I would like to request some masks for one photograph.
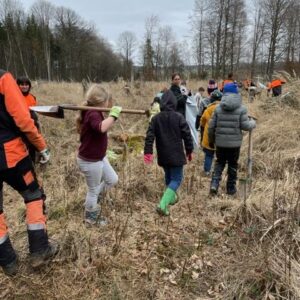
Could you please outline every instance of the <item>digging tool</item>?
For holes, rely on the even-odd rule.
[[[81,111],[94,110],[104,112],[109,112],[110,108],[95,107],[85,106],[79,106],[71,104],[62,104],[64,105],[50,106],[33,106],[29,109],[43,115],[56,118],[64,118],[64,110],[70,110]],[[134,114],[147,115],[147,111],[145,110],[126,109],[122,109],[121,113]]]
[[[240,178],[239,181],[242,187],[242,190],[244,202],[246,202],[246,200],[248,196],[251,192],[252,186],[252,167],[253,163],[252,159],[253,145],[252,135],[253,133],[253,129],[249,131],[248,138],[248,142],[247,169],[247,174],[246,178]],[[249,116],[250,119],[254,119],[255,121],[258,119],[252,116]],[[247,188],[248,185],[248,190]]]

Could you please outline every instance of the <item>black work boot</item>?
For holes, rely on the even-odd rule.
[[[6,275],[11,277],[15,276],[18,272],[19,267],[18,258],[16,257],[13,261],[8,264],[4,266],[2,266],[3,271]]]
[[[32,268],[36,269],[41,267],[48,263],[51,259],[55,257],[59,250],[59,248],[57,244],[53,244],[49,243],[47,248],[41,251],[32,253],[30,255],[30,263],[32,267]]]
[[[9,237],[5,240],[5,242],[0,245],[0,265],[1,265],[4,272],[7,276],[13,276],[17,274],[18,270],[18,261],[17,256],[11,244]]]
[[[48,238],[47,232],[43,229],[39,230],[28,230],[29,245],[30,251],[30,262],[31,266],[35,269],[40,267],[46,264],[57,254],[59,249],[57,244],[53,244],[49,243]]]

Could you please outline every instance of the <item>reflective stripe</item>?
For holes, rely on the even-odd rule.
[[[4,215],[2,212],[0,215],[0,238],[4,237],[6,236],[8,231],[7,232],[7,228]]]
[[[27,226],[28,230],[38,230],[45,229],[45,225],[41,223],[36,223],[38,224],[28,224]]]
[[[43,200],[38,200],[26,204],[26,211],[27,209],[26,217],[26,221],[27,225],[36,224],[44,224],[44,228],[45,227],[46,219],[45,215],[43,213],[43,204],[44,204]]]
[[[4,243],[8,238],[8,237],[7,233],[6,235],[0,238],[0,245]]]

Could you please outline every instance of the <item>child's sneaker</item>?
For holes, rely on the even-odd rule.
[[[213,179],[211,182],[210,190],[210,194],[212,195],[216,195],[218,193],[218,189],[219,185],[218,181],[217,181]]]
[[[107,225],[107,220],[103,217],[101,215],[101,211],[100,207],[98,207],[93,210],[85,210],[85,222],[86,224],[91,226],[94,225],[98,225],[103,226]]]

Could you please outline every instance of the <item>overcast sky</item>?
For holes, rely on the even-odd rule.
[[[72,9],[87,22],[92,22],[96,27],[100,34],[113,44],[116,42],[120,33],[126,30],[132,31],[136,34],[138,39],[143,38],[145,19],[152,15],[158,15],[162,25],[170,25],[176,33],[178,40],[183,40],[189,33],[190,26],[188,22],[188,17],[192,12],[194,4],[194,0],[152,0],[150,1],[136,0],[64,0],[51,0],[50,2],[56,6],[63,6]],[[27,12],[35,0],[20,0]]]

